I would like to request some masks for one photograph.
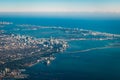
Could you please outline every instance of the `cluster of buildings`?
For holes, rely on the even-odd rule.
[[[65,32],[66,35],[65,36],[66,39],[71,40],[107,40],[120,39],[120,35],[118,34],[114,34],[108,33],[100,32],[89,30],[74,28],[60,28],[62,27],[58,28],[60,27],[56,28],[64,32]]]
[[[52,49],[52,48],[56,48],[59,52],[60,49],[62,52],[65,48],[66,50],[67,45],[65,44],[67,44],[64,40],[49,38],[51,39],[43,39],[45,38],[40,39],[36,39],[32,37],[21,35],[23,36],[19,35],[15,35],[13,34],[11,35],[4,35],[0,36],[0,42],[1,40],[0,45],[0,50],[11,50],[20,49],[35,48],[48,48],[48,47]],[[61,50],[60,48],[61,46]],[[59,47],[59,50],[58,49]]]
[[[5,68],[5,69],[0,71],[0,80],[10,80],[23,79],[27,78],[29,76],[26,74],[21,73],[25,71],[25,69],[12,70],[9,68]]]
[[[0,78],[25,78],[26,76],[25,74],[21,74],[20,68],[24,69],[32,65],[34,65],[34,64],[46,59],[46,57],[48,57],[53,54],[56,53],[63,52],[68,47],[67,42],[66,42],[63,40],[50,38],[48,39],[43,38],[41,39],[37,39],[29,36],[19,35],[10,34],[12,35],[3,34],[0,34]],[[48,64],[50,59],[46,61],[48,62]],[[2,79],[5,80],[7,79]]]

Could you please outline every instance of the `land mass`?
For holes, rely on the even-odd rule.
[[[48,39],[44,38],[40,39],[42,38],[39,39],[28,36],[22,35],[9,34],[9,35],[4,33],[4,31],[0,31],[0,77],[3,78],[9,77],[16,78],[25,78],[28,76],[24,74],[24,76],[21,72],[21,68],[22,70],[35,64],[42,61],[46,60],[47,57],[50,57],[56,53],[58,53],[62,52],[68,47],[67,42],[63,41],[65,40],[57,39],[50,38]]]

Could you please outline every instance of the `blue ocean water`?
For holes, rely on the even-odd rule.
[[[29,68],[28,68],[26,73],[30,74],[30,76],[28,80],[120,80],[120,47],[116,47],[100,49],[94,49],[92,48],[103,47],[109,44],[109,43],[116,42],[120,42],[120,40],[107,40],[103,41],[89,40],[83,40],[78,41],[69,41],[68,44],[69,44],[69,48],[64,52],[60,54],[55,54],[56,59],[53,61],[52,61],[50,65],[46,65],[42,63],[37,64]],[[79,28],[96,31],[109,33],[114,34],[120,34],[120,19],[110,18],[106,19],[92,18],[70,18],[48,17],[50,18],[42,17],[27,17],[23,16],[19,17],[15,16],[10,17],[4,16],[5,17],[0,17],[0,21],[5,21],[12,22],[15,24],[25,24],[41,26],[45,26],[54,27],[52,26],[58,27],[60,26],[66,28]],[[21,27],[21,29],[17,30],[18,29],[15,25],[11,25],[4,28],[2,28],[8,32],[8,33],[12,33],[26,35],[32,36],[38,38],[48,38],[52,35],[54,37],[59,38],[60,34],[61,35],[63,36],[62,32],[54,31],[54,32],[50,29],[27,30]],[[85,50],[87,49],[91,49],[93,50],[82,52],[77,52],[75,51]],[[75,52],[73,53],[68,53],[70,52]]]

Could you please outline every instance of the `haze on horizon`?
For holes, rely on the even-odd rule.
[[[120,0],[0,0],[0,12],[88,12],[97,13],[95,12],[100,13],[120,13]]]

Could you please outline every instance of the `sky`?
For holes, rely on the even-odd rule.
[[[103,12],[108,13],[120,13],[120,0],[0,0],[0,12],[92,12],[92,13],[96,12],[105,13]]]

